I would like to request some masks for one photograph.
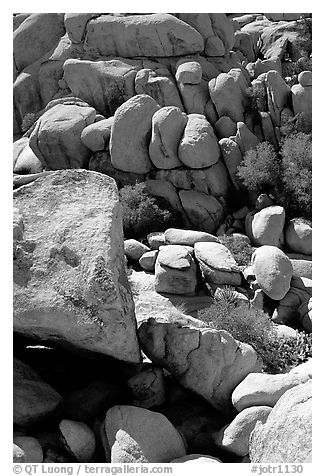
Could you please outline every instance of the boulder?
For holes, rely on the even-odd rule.
[[[274,58],[266,59],[264,60],[258,59],[254,62],[248,63],[246,66],[246,68],[252,78],[255,79],[262,74],[275,70],[276,71],[281,75],[282,75],[282,66],[280,58],[276,57]],[[253,37],[250,34],[251,38]]]
[[[305,87],[312,86],[312,72],[310,71],[302,71],[298,76],[298,81],[301,86]]]
[[[215,236],[205,232],[193,230],[187,230],[181,229],[171,228],[166,230],[164,234],[165,238],[165,243],[172,245],[185,245],[193,247],[195,243],[202,242],[218,242],[218,238]]]
[[[265,245],[256,249],[252,256],[252,265],[253,273],[255,274],[257,283],[266,295],[275,300],[281,300],[290,289],[290,284],[293,272],[290,260],[283,252],[276,247],[267,245]]]
[[[228,249],[223,245],[219,243],[207,242],[201,242],[194,245],[195,256],[198,261],[200,268],[205,280],[212,285],[224,285],[226,284],[236,286],[240,285],[241,282],[240,269],[237,263]]]
[[[130,58],[142,56],[147,57],[157,57],[180,56],[202,52],[204,47],[202,36],[192,27],[170,14],[160,13],[155,14],[120,16],[104,15],[89,21],[86,28],[86,35],[84,43],[85,49],[90,51],[100,56],[120,56],[126,58]]]
[[[290,251],[297,253],[301,253],[305,255],[312,255],[312,225],[310,221],[306,219],[302,218],[294,218],[288,222],[285,232],[285,238],[286,244]]]
[[[161,367],[148,364],[127,381],[127,385],[131,392],[132,398],[132,404],[135,406],[145,408],[149,408],[161,405],[165,402],[166,396],[166,386],[163,373],[163,369]]]
[[[237,128],[236,124],[230,117],[226,116],[221,116],[214,125],[214,127],[217,137],[219,141],[224,138],[228,138],[236,134]],[[220,141],[219,144],[220,146]]]
[[[136,94],[146,94],[152,97],[161,107],[170,106],[175,106],[183,110],[183,106],[181,98],[174,79],[168,69],[166,68],[156,72],[148,68],[138,71],[135,80],[135,88]]]
[[[281,299],[273,313],[272,318],[272,322],[288,325],[297,326],[299,318],[299,308],[307,305],[307,308],[304,313],[308,313],[308,303],[311,297],[311,289],[302,282],[307,278],[298,278],[294,276],[292,277],[290,289],[282,299]]]
[[[39,173],[43,171],[43,165],[37,157],[29,146],[29,138],[23,137],[14,142],[13,147],[13,172],[17,174],[24,174]]]
[[[83,41],[87,24],[90,19],[95,17],[99,14],[93,13],[64,13],[64,23],[67,34],[72,43],[79,43]]]
[[[200,84],[189,84],[177,83],[178,89],[181,95],[182,101],[184,105],[185,112],[189,115],[190,114],[197,114],[205,116],[209,123],[213,124],[218,118],[214,107],[209,94],[207,82],[203,78]]]
[[[282,109],[290,103],[290,89],[278,71],[269,71],[265,77],[265,84],[267,96],[268,108],[272,120],[273,126],[281,126],[281,113]]]
[[[145,182],[147,192],[151,195],[156,197],[160,197],[164,199],[174,210],[180,214],[185,222],[187,221],[181,202],[176,189],[172,184],[164,180],[150,180],[150,179]]]
[[[178,151],[178,156],[181,162],[187,167],[196,169],[205,168],[217,163],[220,157],[220,151],[217,139],[215,135],[212,127],[203,114],[189,114],[187,123],[184,130],[183,136],[179,144]]]
[[[155,265],[155,290],[159,293],[167,293],[185,295],[193,295],[197,286],[196,269],[196,265],[192,257],[192,253],[187,247],[179,245],[165,245],[159,251]]]
[[[39,375],[30,367],[14,357],[13,366],[13,420],[14,424],[25,427],[43,421],[47,418],[51,417],[58,408],[62,401],[61,397],[50,385],[43,381]]]
[[[126,239],[128,240],[124,240],[124,248],[125,254],[127,258],[132,260],[139,261],[142,255],[150,250],[147,246],[140,242],[134,239]]]
[[[298,375],[302,377],[308,376],[307,377],[311,379],[312,379],[312,358],[311,358],[307,361],[292,368],[289,373],[291,374]]]
[[[294,387],[284,393],[272,410],[266,422],[255,427],[251,435],[249,449],[250,458],[252,463],[300,463],[311,462],[312,446],[312,410],[311,379],[308,382]]]
[[[223,159],[227,168],[230,177],[233,184],[236,189],[240,189],[241,185],[239,180],[237,176],[238,166],[242,163],[243,157],[241,151],[238,144],[233,140],[229,138],[224,138],[219,141],[219,144]]]
[[[178,457],[185,456],[186,452],[183,440],[179,433],[166,417],[159,413],[133,406],[119,405],[109,409],[106,415],[105,424],[105,431],[109,447],[111,463],[167,463]]]
[[[152,162],[158,169],[171,169],[182,166],[182,162],[178,159],[178,148],[188,119],[186,114],[182,112],[180,108],[172,106],[160,108],[152,117],[152,134],[149,149],[149,155]]]
[[[144,182],[145,178],[146,178],[145,174],[140,174],[132,172],[125,172],[121,170],[116,169],[112,164],[110,154],[107,148],[105,150],[99,151],[94,153],[90,159],[88,167],[89,170],[102,173],[111,177],[115,180],[117,185],[119,189],[127,185],[134,185],[140,182]]]
[[[312,86],[303,87],[301,84],[297,84],[292,86],[291,90],[292,104],[294,116],[295,115],[302,113],[310,118],[312,114]]]
[[[308,260],[300,259],[291,259],[291,262],[293,270],[293,276],[298,277],[302,277],[310,279],[312,279],[312,262]]]
[[[165,236],[164,232],[153,232],[147,235],[147,240],[149,245],[151,249],[155,250],[159,250],[159,247],[165,244]]]
[[[249,85],[241,70],[237,68],[233,68],[227,73],[220,73],[217,77],[210,80],[209,85],[209,93],[215,107],[219,116],[228,116],[236,123],[244,120],[244,112],[247,101],[247,98],[245,92]]]
[[[233,419],[231,423],[227,425],[213,435],[216,446],[221,449],[232,453],[238,456],[244,456],[249,454],[249,437],[255,426],[258,421],[264,424],[273,407],[268,406],[253,406],[243,410]]]
[[[111,132],[110,143],[110,150],[112,165],[119,170],[141,174],[149,172],[153,167],[148,153],[151,131],[151,125],[152,117],[159,107],[155,100],[147,95],[143,94],[134,96],[119,107],[116,112],[114,117],[114,121]]]
[[[15,436],[14,439],[14,444],[18,446],[25,454],[24,459],[24,463],[43,463],[43,450],[41,446],[39,441],[35,438],[30,436]]]
[[[58,171],[35,181],[27,187],[22,187],[14,192],[14,204],[21,214],[24,230],[22,234],[14,243],[14,330],[21,334],[41,340],[51,340],[63,345],[100,353],[131,362],[140,362],[140,355],[135,330],[134,307],[129,286],[125,275],[123,237],[121,211],[116,184],[112,179],[99,173],[82,170]]]
[[[301,55],[301,30],[299,21],[281,21],[277,23],[265,22],[259,22],[259,28],[261,28],[260,35],[260,51],[265,59],[278,58],[282,60],[286,52],[290,49],[290,56],[293,61],[297,61]],[[248,27],[244,27],[245,30]]]
[[[124,58],[116,58],[108,60],[101,60],[97,61],[69,58],[64,62],[63,69],[63,78],[67,85],[74,95],[83,99],[106,117],[113,116],[117,108],[136,94],[134,84],[137,71],[141,68],[141,62],[134,60],[128,60]]]
[[[88,164],[91,154],[88,148],[84,146],[81,140],[81,134],[84,128],[94,122],[96,114],[95,108],[85,106],[83,107],[72,104],[58,104],[45,112],[38,120],[29,140],[30,147],[42,164],[53,170],[75,168],[85,168]]]
[[[181,385],[201,396],[219,410],[227,412],[231,409],[230,397],[233,390],[255,367],[257,363],[257,354],[251,346],[237,341],[227,332],[222,330],[218,331],[210,328],[204,328],[200,329],[175,323],[157,323],[153,318],[146,321],[137,329],[141,347],[152,362],[167,369]]]
[[[283,207],[279,206],[269,206],[254,214],[247,214],[245,222],[246,234],[249,236],[253,244],[257,246],[267,245],[279,247],[283,244],[283,231],[285,220],[285,211]]]
[[[148,251],[146,252],[140,257],[139,262],[140,266],[146,271],[150,272],[154,272],[155,268],[155,264],[158,254],[158,250],[151,250],[153,251]]]
[[[250,373],[235,389],[232,394],[232,402],[235,408],[240,412],[244,409],[260,405],[272,407],[276,404],[279,399],[287,390],[300,384],[304,383],[308,380],[308,376],[291,374],[277,374],[255,373]]]
[[[187,84],[200,84],[202,77],[202,68],[199,62],[193,61],[188,61],[186,62],[181,62],[177,67],[175,78],[178,83]]]
[[[92,124],[84,128],[81,134],[81,141],[83,145],[92,151],[95,152],[104,150],[108,146],[112,127],[114,120],[113,116],[109,118],[99,121]]]
[[[263,135],[264,140],[268,142],[273,145],[274,148],[277,152],[278,148],[278,143],[274,129],[271,118],[270,113],[266,112],[260,111],[259,114]],[[281,119],[280,117],[280,121],[281,123]]]
[[[54,46],[65,32],[63,17],[64,14],[60,13],[33,13],[28,16],[19,26],[14,32],[13,41],[13,49],[14,61],[19,73],[25,68],[38,60]]]
[[[244,122],[238,122],[237,125],[237,134],[236,132],[235,140],[239,147],[242,154],[243,155],[250,150],[254,149],[258,146],[260,142],[258,138],[251,132]]]
[[[179,197],[183,208],[192,226],[199,230],[205,231],[209,233],[214,233],[220,225],[224,216],[224,209],[220,202],[215,198],[204,193],[188,190],[181,190],[179,193]]]
[[[84,423],[65,419],[60,422],[59,427],[60,432],[64,440],[66,446],[68,450],[74,457],[78,462],[87,462],[91,461],[96,449],[96,443],[95,436],[92,430]]]

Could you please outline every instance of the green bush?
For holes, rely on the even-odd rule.
[[[276,153],[272,145],[268,142],[262,142],[254,149],[249,150],[244,156],[242,164],[238,167],[238,171],[237,173],[239,178],[247,189],[259,193],[273,193],[279,182],[281,171],[281,167],[278,155]]]
[[[237,239],[230,235],[223,235],[218,237],[218,241],[226,247],[232,254],[239,266],[245,267],[249,266],[251,261],[251,257],[254,251],[251,245],[246,242],[245,240]]]
[[[225,330],[231,334],[236,340],[249,344],[254,348],[261,358],[263,362],[263,371],[270,373],[279,373],[288,371],[293,367],[307,360],[311,355],[311,336],[304,333],[298,333],[297,338],[279,338],[276,332],[275,327],[267,314],[261,310],[250,308],[247,304],[243,304],[239,302],[234,302],[225,295],[224,299],[220,298],[210,307],[199,312],[198,318],[206,323],[210,327],[217,330]]]
[[[181,221],[179,215],[166,204],[160,202],[154,197],[149,195],[146,190],[145,183],[136,183],[138,184],[125,186],[119,191],[122,208],[124,234],[126,238],[146,238],[146,235],[155,231],[163,231],[167,228],[179,225]]]
[[[273,148],[267,141],[260,144],[253,150],[248,151],[244,156],[242,164],[238,168],[238,177],[249,191],[260,193],[274,194],[277,204],[284,206],[288,217],[301,216],[310,219],[312,210],[312,142],[310,134],[298,133],[286,137],[283,141],[279,154],[276,154]]]

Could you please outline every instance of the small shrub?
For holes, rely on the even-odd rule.
[[[250,191],[254,191],[258,193],[269,193],[274,192],[274,189],[278,186],[281,169],[279,159],[272,145],[268,142],[263,142],[254,149],[248,151],[244,156],[242,164],[238,168],[237,175],[245,187]]]
[[[250,244],[248,244],[245,240],[235,239],[230,235],[223,235],[218,237],[218,241],[226,247],[232,254],[239,266],[245,267],[249,266],[251,261],[251,257],[254,251]]]
[[[311,355],[311,336],[304,333],[299,333],[296,338],[288,338],[290,339],[279,338],[276,332],[275,327],[269,317],[264,311],[252,308],[248,308],[247,305],[229,302],[225,298],[217,301],[210,307],[199,312],[198,318],[206,323],[210,327],[217,330],[225,330],[231,334],[236,340],[252,345],[263,361],[263,371],[270,373],[276,373],[285,372],[289,370],[293,367],[307,360]]]
[[[253,84],[253,85],[246,89],[246,93],[249,103],[249,108],[254,111],[259,111],[263,112],[268,111],[267,95],[266,90],[262,82],[257,82]]]
[[[312,210],[312,146],[311,135],[301,133],[287,137],[284,141],[280,151],[282,158],[282,172],[281,176],[282,188],[279,198],[279,202],[287,209],[290,216],[295,216],[300,215],[307,218],[311,218]]]
[[[286,137],[291,135],[295,135],[299,133],[309,134],[312,130],[312,120],[311,116],[301,112],[295,116],[287,119],[284,123],[281,123],[280,131],[282,136]]]
[[[156,231],[163,231],[167,228],[175,226],[181,222],[179,215],[167,205],[162,205],[152,196],[148,194],[145,187],[145,183],[138,183],[134,185],[129,185],[120,189],[120,199],[122,207],[123,223],[124,234],[126,238],[145,238],[147,234]]]

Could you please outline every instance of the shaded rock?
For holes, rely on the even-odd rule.
[[[220,151],[217,140],[212,127],[204,116],[199,114],[190,114],[181,140],[178,149],[178,156],[181,162],[186,166],[190,168],[199,168],[197,169],[208,167],[218,162],[220,155]]]
[[[223,245],[219,243],[195,243],[194,248],[195,256],[199,263],[200,268],[205,280],[213,285],[222,285],[227,284],[237,286],[235,285],[240,285],[241,281],[240,270],[237,263],[228,249]]]
[[[61,344],[111,355],[121,360],[139,362],[140,358],[135,329],[134,306],[125,273],[121,210],[116,185],[112,179],[98,173],[80,170],[76,171],[58,171],[14,192],[14,203],[21,213],[24,225],[23,238],[15,242],[14,269],[14,331],[41,340],[52,340]]]
[[[182,217],[186,222],[186,217],[179,197],[176,188],[170,183],[164,180],[147,180],[145,183],[147,192],[151,195],[156,197],[160,197],[166,200],[169,205],[182,216]]]
[[[215,129],[218,140],[220,140],[224,138],[228,138],[231,136],[236,134],[237,128],[236,124],[230,117],[226,116],[221,116],[218,120],[214,125],[214,129]],[[220,141],[219,144],[220,146]]]
[[[301,259],[291,259],[291,262],[293,270],[293,276],[300,277],[309,278],[307,279],[312,279],[312,262],[307,260]]]
[[[234,51],[243,55],[246,60],[251,62],[255,61],[256,55],[255,49],[255,45],[251,35],[249,33],[242,31],[236,31],[235,34],[235,38]]]
[[[293,85],[291,89],[291,95],[292,99],[293,111],[294,115],[301,113],[307,116],[311,117],[312,111],[312,86],[303,87],[303,86],[299,84],[297,85]]]
[[[140,257],[139,262],[140,266],[145,270],[150,272],[154,272],[155,268],[155,264],[158,254],[158,250],[151,250],[153,251],[148,251],[146,252]]]
[[[151,365],[149,365],[136,374],[127,381],[127,385],[131,391],[133,401],[132,402],[134,406],[145,408],[155,407],[164,403],[166,396],[166,389],[163,371],[160,367]]]
[[[171,170],[160,170],[155,174],[156,178],[169,182],[179,189],[201,192],[207,195],[210,195],[216,198],[224,205],[227,197],[231,190],[231,186],[225,165],[220,159],[217,163],[209,167],[202,169],[191,169],[183,167]]]
[[[290,283],[292,276],[292,265],[288,257],[280,250],[277,247],[266,245],[256,249],[252,256],[252,268],[258,284],[266,295],[275,300],[281,300],[290,289]]]
[[[96,114],[95,108],[87,107],[81,107],[76,105],[58,104],[44,113],[38,120],[29,140],[30,147],[42,164],[53,170],[73,168],[85,168],[88,164],[91,154],[88,148],[84,146],[81,140],[81,134],[84,128],[94,122]]]
[[[178,457],[184,456],[186,453],[182,437],[168,419],[159,413],[153,412],[146,409],[132,406],[124,406],[120,405],[112,408],[107,412],[105,423],[105,429],[111,457],[111,463],[166,463]]]
[[[285,232],[285,238],[286,244],[291,251],[308,255],[312,255],[312,225],[310,221],[306,219],[300,218],[294,218],[288,222]]]
[[[273,145],[274,149],[278,151],[278,144],[275,132],[273,126],[270,114],[267,112],[261,112],[263,111],[259,112],[260,120],[260,121],[262,128],[264,139],[266,141]],[[280,121],[281,123],[281,118]]]
[[[96,13],[65,13],[64,18],[64,23],[66,31],[70,40],[74,43],[79,43],[83,41],[87,24],[89,20],[97,15]]]
[[[160,108],[152,117],[152,134],[149,149],[149,155],[152,162],[158,169],[170,169],[182,166],[182,162],[178,159],[178,148],[188,119],[185,113],[182,112],[180,108],[172,106]]]
[[[298,314],[300,323],[303,328],[307,333],[311,333],[312,331],[312,297],[310,297],[310,298],[302,303],[298,309]]]
[[[160,248],[155,265],[155,290],[159,293],[166,293],[186,295],[190,294],[194,294],[197,285],[196,270],[196,266],[190,252],[187,247],[176,245],[168,245]]]
[[[239,147],[242,154],[243,155],[250,150],[255,149],[260,142],[258,138],[250,131],[244,122],[238,122],[237,125],[237,131],[235,140]]]
[[[165,244],[165,233],[163,232],[153,232],[147,235],[147,240],[149,245],[151,249],[155,250],[159,250],[159,247]]]
[[[184,210],[192,226],[199,230],[205,231],[209,233],[213,233],[217,230],[223,219],[224,213],[224,209],[220,202],[215,198],[199,192],[184,190],[179,191],[179,197]]]
[[[267,194],[263,193],[258,196],[255,203],[255,207],[257,211],[261,211],[263,209],[274,205],[274,203],[273,201]]]
[[[175,106],[183,110],[183,105],[175,82],[168,69],[167,68],[159,73],[147,68],[148,69],[142,69],[138,71],[135,80],[135,88],[136,94],[147,94],[153,98],[161,107],[170,106]]]
[[[132,15],[123,17],[107,15],[103,15],[98,18],[90,20],[87,25],[84,45],[85,49],[102,56],[118,56],[129,58],[141,56],[152,57],[181,56],[198,53],[203,50],[203,40],[200,34],[192,27],[172,15],[163,13],[158,14],[140,15]]]
[[[251,78],[255,79],[262,74],[273,70],[277,71],[281,76],[282,74],[282,66],[280,58],[276,57],[276,58],[265,59],[265,60],[258,59],[254,62],[248,63],[246,66],[246,68],[250,74]],[[251,38],[253,37],[250,34]]]
[[[232,395],[232,402],[235,408],[240,412],[245,408],[252,407],[259,405],[264,405],[273,407],[282,395],[289,389],[307,381],[309,378],[303,375],[287,374],[280,374],[250,373],[235,389]]]
[[[236,189],[239,189],[241,186],[239,179],[237,177],[237,171],[238,167],[242,161],[243,157],[240,149],[238,144],[234,141],[229,138],[224,138],[219,141],[219,145],[221,150],[222,156],[228,171],[230,177],[232,182]]]
[[[172,228],[166,230],[164,234],[165,238],[165,243],[173,245],[185,245],[193,247],[195,243],[204,241],[205,242],[218,242],[218,238],[213,235],[205,232],[193,230],[187,230]]]
[[[199,114],[205,116],[208,121],[212,124],[216,121],[218,117],[216,113],[215,109],[211,100],[209,94],[207,82],[203,79],[199,84],[188,84],[178,83],[178,88],[184,105],[185,111],[188,115],[193,114]]]
[[[29,138],[23,137],[13,143],[13,172],[19,174],[40,173],[43,169],[43,165],[37,157],[29,146]]]
[[[181,385],[193,391],[208,401],[216,408],[223,411],[230,410],[230,396],[233,390],[255,366],[257,361],[257,355],[251,346],[238,342],[224,330],[218,331],[206,328],[200,329],[192,327],[187,327],[174,323],[157,323],[154,319],[150,319],[146,322],[142,323],[138,330],[141,346],[146,355],[155,363],[167,369]]]
[[[189,61],[187,62],[183,62],[177,66],[175,77],[178,83],[187,84],[200,84],[202,77],[202,68],[199,62],[193,61]]]
[[[282,109],[290,103],[290,88],[285,82],[280,73],[276,71],[269,71],[265,77],[265,84],[267,96],[268,105],[268,109],[274,126],[281,126],[281,113]]]
[[[93,432],[85,423],[65,419],[60,422],[59,427],[61,434],[68,449],[79,462],[87,462],[91,461],[95,451],[96,447],[96,443],[95,436]]]
[[[148,247],[142,243],[134,239],[126,239],[128,240],[124,240],[124,247],[125,255],[126,255],[128,259],[133,259],[131,260],[139,261],[139,260],[143,254],[149,251]]]
[[[263,424],[267,419],[272,409],[270,406],[252,406],[241,411],[230,423],[214,434],[214,440],[217,446],[217,447],[235,454],[239,456],[244,456],[249,454],[249,437],[257,422],[259,421]]]
[[[13,366],[13,423],[20,426],[29,426],[52,416],[57,409],[61,402],[61,397],[52,387],[42,380],[40,376],[30,367],[14,357]]]
[[[301,86],[305,87],[312,86],[312,72],[310,71],[302,71],[298,76],[298,81]]]
[[[300,13],[266,13],[264,14],[266,18],[274,22],[285,21],[290,21],[297,20],[304,14]]]
[[[117,58],[103,61],[93,61],[68,58],[64,63],[63,68],[64,73],[63,78],[74,95],[81,98],[91,105],[98,111],[106,117],[113,116],[118,107],[136,94],[134,84],[137,71],[141,69],[141,62],[134,60],[130,60]]]
[[[217,76],[217,78],[211,79],[209,83],[209,91],[211,98],[219,116],[228,116],[236,123],[244,120],[244,112],[247,99],[245,95],[245,89],[249,86],[240,69],[233,69],[226,73],[222,73]],[[235,71],[236,75],[231,73]]]
[[[22,462],[29,463],[43,463],[43,450],[41,446],[39,441],[35,438],[30,436],[15,436],[14,439],[14,444],[18,446],[24,453],[24,461]]]
[[[140,174],[144,174],[150,171],[152,167],[148,151],[151,132],[151,123],[152,117],[159,107],[155,100],[149,96],[144,94],[135,96],[127,101],[118,108],[115,114],[110,139],[110,152],[112,164],[115,168],[128,172],[132,172]]]
[[[191,463],[189,464],[196,463],[221,463],[223,462],[219,459],[211,456],[200,454],[191,454],[171,461],[171,463]]]
[[[247,214],[245,223],[246,233],[254,244],[258,246],[267,245],[279,247],[283,244],[283,231],[285,220],[285,211],[283,207],[279,206],[269,206],[254,214]]]
[[[99,121],[85,127],[81,133],[81,141],[85,147],[89,149],[94,152],[101,151],[105,149],[108,146],[112,127],[114,120],[113,116],[109,118]]]
[[[312,411],[311,380],[289,390],[280,398],[270,414],[265,424],[256,426],[251,435],[249,453],[252,462],[265,463],[298,463],[311,462],[312,442]]]
[[[264,22],[264,25],[260,23],[261,30],[260,33],[260,51],[263,55],[265,59],[276,58],[283,59],[285,53],[290,48],[290,56],[293,61],[297,61],[301,55],[299,41],[301,40],[300,21],[290,21],[291,22],[268,23]],[[243,28],[247,29],[247,26]]]
[[[15,64],[19,72],[29,65],[30,65],[38,60],[53,47],[65,32],[62,13],[33,13],[26,18],[14,32],[13,41],[13,52]]]

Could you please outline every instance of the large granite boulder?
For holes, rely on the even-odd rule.
[[[149,68],[144,68],[137,72],[135,79],[135,88],[136,94],[147,94],[157,101],[157,102],[161,107],[170,106],[175,106],[183,110],[183,106],[181,98],[173,76],[171,74],[168,68],[161,68],[155,71]]]
[[[121,16],[103,15],[98,18],[90,20],[87,25],[84,44],[86,50],[101,56],[118,56],[129,58],[142,56],[149,57],[183,56],[189,54],[194,54],[203,51],[204,46],[203,39],[199,32],[187,24],[170,14],[160,13],[156,14]]]
[[[178,229],[174,228],[170,228],[165,231],[164,237],[165,235],[165,243],[167,244],[180,245],[184,245],[194,247],[195,243],[202,242],[218,242],[218,238],[215,236],[205,232],[193,230]]]
[[[290,284],[293,273],[291,261],[281,250],[274,246],[265,245],[256,249],[252,256],[252,268],[254,275],[255,273],[257,283],[266,295],[275,300],[281,300],[286,295],[290,288]]]
[[[64,62],[63,69],[64,74],[63,77],[67,85],[74,95],[81,98],[106,117],[112,116],[118,107],[136,94],[134,84],[136,73],[141,67],[140,61],[116,58],[107,60],[101,60],[95,61],[69,58]]]
[[[301,253],[305,255],[312,255],[312,225],[310,221],[306,219],[300,218],[292,218],[287,225],[285,232],[285,239],[287,247],[293,252],[297,253]]]
[[[179,144],[178,151],[178,156],[180,160],[186,167],[198,169],[205,168],[217,163],[221,155],[220,150],[216,136],[212,127],[204,115],[198,114],[189,114],[187,123],[184,130],[183,136]]]
[[[13,423],[20,426],[28,426],[42,421],[47,418],[52,416],[62,402],[62,398],[50,385],[43,381],[41,377],[30,367],[14,357],[13,366]]]
[[[81,134],[84,128],[95,121],[96,113],[95,109],[91,107],[74,104],[58,104],[47,110],[38,120],[29,140],[30,147],[42,164],[53,170],[75,168],[85,168],[88,164],[91,154],[90,150],[84,146],[81,140]]]
[[[125,405],[118,405],[109,409],[106,415],[105,424],[105,432],[107,440],[111,463],[167,463],[176,458],[185,456],[186,452],[183,440],[180,434],[168,419],[162,414],[138,407]]]
[[[268,245],[277,247],[281,247],[284,241],[283,232],[285,221],[285,211],[283,207],[279,206],[269,206],[254,214],[247,214],[245,222],[246,234],[249,236],[253,244],[257,246]]]
[[[134,306],[125,273],[122,222],[117,188],[113,179],[95,172],[78,170],[72,171],[59,171],[35,181],[28,186],[20,188],[14,192],[14,204],[19,213],[15,220],[14,261],[14,330],[20,334],[41,340],[51,340],[60,344],[113,356],[121,360],[139,362],[140,356],[135,330]]]
[[[311,379],[307,382],[297,386],[289,390],[280,398],[270,414],[266,422],[256,426],[251,435],[249,449],[249,455],[252,463],[300,463],[311,462],[312,452],[312,388]]]
[[[141,347],[146,355],[155,363],[167,369],[179,382],[183,386],[201,396],[219,410],[228,412],[231,408],[230,396],[234,388],[257,366],[257,354],[251,346],[237,341],[226,331],[219,331],[209,328],[197,328],[176,323],[157,323],[153,318],[146,321],[137,329]]]
[[[147,95],[143,94],[134,96],[119,107],[114,116],[114,121],[111,132],[110,141],[110,152],[112,165],[119,170],[141,174],[149,172],[153,167],[152,163],[149,156],[149,147],[151,132],[151,123],[154,113],[159,110],[159,106],[154,99]]]

